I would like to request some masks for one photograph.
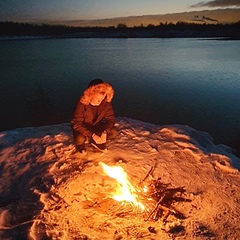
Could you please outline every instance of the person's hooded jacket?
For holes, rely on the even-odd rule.
[[[110,83],[103,82],[96,85],[89,86],[84,92],[82,96],[77,103],[74,112],[73,117],[71,121],[71,126],[73,130],[74,135],[81,134],[87,137],[92,137],[93,133],[97,134],[101,134],[102,131],[110,132],[115,123],[115,115],[112,106],[111,102],[114,95],[114,90]],[[99,106],[95,107],[98,110],[93,111],[94,105],[93,107],[90,103],[91,98],[94,93],[102,93],[105,92],[106,96]],[[99,132],[95,132],[97,128]],[[100,128],[97,127],[99,124]],[[95,116],[93,115],[95,111]]]

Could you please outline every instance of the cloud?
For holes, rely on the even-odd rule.
[[[197,15],[195,15],[193,19],[195,21],[199,21],[204,22],[209,21],[220,22],[216,19],[214,19],[209,17],[203,16],[201,17]]]
[[[227,7],[240,6],[240,0],[215,0],[213,1],[209,1],[207,2],[203,1],[191,6],[192,8],[201,7],[206,7],[204,6],[211,7]]]

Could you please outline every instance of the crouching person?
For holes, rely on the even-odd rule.
[[[89,84],[87,89],[83,93],[76,105],[71,122],[72,132],[73,130],[73,136],[76,143],[76,149],[82,153],[86,151],[85,143],[86,138],[98,148],[102,150],[106,149],[106,143],[107,139],[113,139],[117,134],[117,128],[114,126],[115,122],[115,115],[112,106],[111,102],[114,95],[114,90],[111,84],[107,83],[100,79],[93,79]]]

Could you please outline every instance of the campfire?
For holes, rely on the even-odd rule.
[[[190,201],[184,197],[185,190],[183,187],[175,188],[171,187],[170,184],[166,184],[162,183],[160,177],[156,180],[151,181],[148,186],[142,185],[143,181],[142,180],[140,186],[133,186],[130,181],[127,174],[121,166],[115,166],[111,167],[101,162],[100,164],[103,168],[104,172],[110,177],[117,181],[117,187],[114,193],[113,191],[109,197],[123,204],[128,203],[132,206],[137,208],[137,210],[141,210],[142,215],[145,221],[149,221],[151,220],[156,221],[160,219],[164,222],[166,221],[169,215],[173,215],[177,218],[182,219],[186,218],[182,213],[175,209],[173,206],[175,202],[186,201]],[[144,178],[144,182],[145,181],[148,175]]]
[[[75,175],[70,178],[62,178],[65,182],[61,182],[58,187],[51,192],[51,196],[43,199],[45,205],[40,219],[46,223],[46,234],[49,236],[56,236],[56,239],[68,239],[66,238],[58,238],[60,233],[66,236],[74,236],[74,239],[93,239],[91,236],[101,235],[103,240],[110,235],[115,236],[111,239],[122,239],[123,236],[133,236],[137,239],[151,236],[153,233],[157,236],[161,235],[159,229],[167,233],[180,234],[184,234],[185,230],[184,220],[185,216],[178,209],[187,212],[179,202],[184,201],[188,201],[185,197],[185,189],[182,187],[175,188],[168,184],[163,183],[160,178],[156,178],[153,174],[155,167],[152,167],[146,175],[141,179],[135,177],[130,172],[126,172],[121,164],[110,166],[102,162],[95,164],[90,161],[83,161],[81,167],[81,174],[74,170]],[[38,225],[32,227],[33,234],[37,234]]]
[[[136,190],[132,185],[128,179],[127,173],[119,166],[110,167],[107,165],[101,162],[100,164],[101,164],[104,170],[107,174],[109,176],[112,178],[116,179],[118,182],[118,186],[119,186],[115,193],[113,194],[112,198],[120,202],[124,202],[124,201],[128,202],[132,205],[136,206],[143,210],[144,210],[144,205],[137,200],[138,196],[136,192]]]

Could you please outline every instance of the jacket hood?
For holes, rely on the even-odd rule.
[[[87,105],[89,104],[93,94],[98,93],[105,93],[106,95],[105,101],[110,102],[112,101],[114,94],[114,90],[111,84],[106,82],[104,82],[102,83],[88,87],[83,93],[82,97],[80,98],[80,102],[85,105]]]

